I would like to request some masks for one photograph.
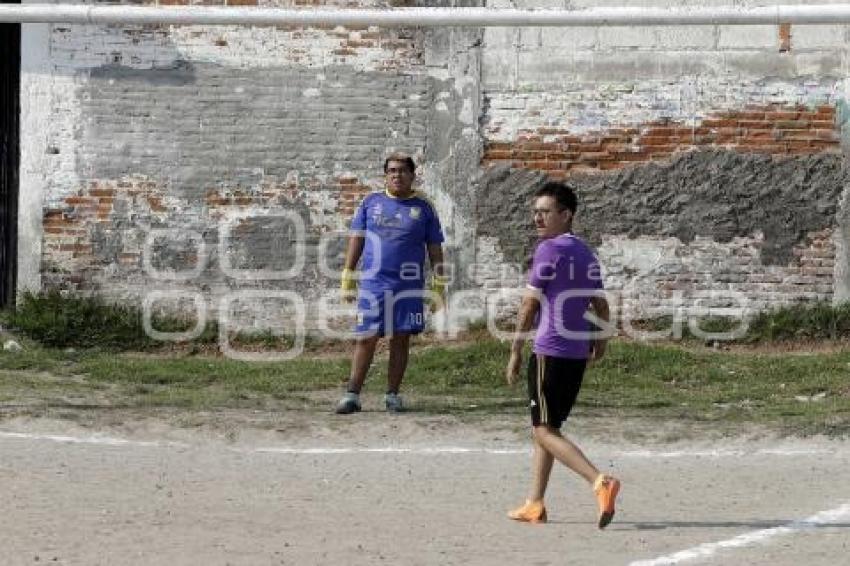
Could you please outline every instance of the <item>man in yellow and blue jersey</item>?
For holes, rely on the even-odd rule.
[[[336,407],[337,414],[348,414],[361,410],[360,392],[372,361],[378,340],[385,336],[389,338],[389,361],[385,408],[391,412],[401,412],[404,408],[399,390],[408,362],[410,337],[423,331],[425,327],[424,296],[429,295],[433,311],[443,307],[446,283],[444,273],[442,243],[444,239],[439,219],[433,205],[413,188],[416,167],[412,157],[395,152],[384,161],[385,191],[368,194],[359,206],[353,217],[341,283],[343,298],[350,300],[357,298],[357,316],[355,349],[346,393]],[[424,265],[426,254],[432,267],[431,285],[428,294],[424,290],[425,277]]]

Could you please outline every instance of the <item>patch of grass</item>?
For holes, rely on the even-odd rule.
[[[27,336],[46,346],[55,348],[72,347],[99,347],[109,349],[134,348],[139,349],[149,347],[149,340],[143,332],[140,312],[136,309],[105,304],[96,298],[80,297],[66,297],[55,291],[39,295],[25,294],[17,308],[9,317],[9,323]]]
[[[15,352],[4,352],[0,353],[0,370],[20,370],[50,372],[55,374],[59,373],[63,373],[68,363],[66,357],[58,350],[41,347],[35,344],[25,344],[22,350]]]
[[[5,319],[40,344],[25,343],[21,352],[0,352],[1,399],[12,405],[16,399],[43,400],[47,403],[82,403],[89,396],[93,407],[103,403],[104,391],[109,390],[109,402],[121,407],[170,406],[197,410],[214,408],[272,406],[286,402],[323,403],[338,393],[349,372],[348,351],[340,358],[341,343],[330,344],[309,336],[305,355],[292,361],[273,363],[242,362],[214,356],[164,355],[161,347],[154,356],[115,352],[127,348],[144,350],[163,345],[145,337],[137,310],[56,294],[25,296],[19,309]],[[850,350],[817,355],[711,351],[668,345],[613,341],[604,360],[588,369],[577,410],[596,415],[635,415],[697,422],[758,423],[800,432],[850,433]],[[420,410],[439,412],[521,412],[525,410],[524,375],[517,387],[507,387],[503,375],[509,347],[483,332],[470,333],[465,343],[414,347],[404,384],[404,392],[416,399]],[[850,304],[839,307],[820,304],[791,306],[754,317],[744,342],[850,338]],[[289,350],[293,338],[266,332],[233,335],[234,350]],[[386,356],[377,358],[367,382],[367,394],[381,393],[385,385]],[[714,332],[727,331],[735,321],[704,319],[700,328]],[[184,320],[156,320],[156,329],[175,332],[189,328]],[[210,325],[198,342],[216,343],[218,327]],[[338,357],[310,358],[310,354],[329,350]]]
[[[753,318],[747,336],[748,341],[752,342],[809,339],[819,339],[836,340],[850,337],[850,303],[846,303],[836,306],[826,303],[821,302],[795,305],[761,313]]]
[[[797,433],[825,432],[837,434],[850,432],[850,351],[819,355],[736,353],[721,351],[694,351],[679,347],[613,341],[605,358],[588,370],[577,408],[577,414],[655,417],[699,423],[714,422],[766,425]],[[299,359],[275,363],[256,363],[188,356],[158,357],[89,351],[71,354],[49,349],[37,354],[24,352],[0,354],[0,368],[47,371],[59,376],[50,382],[51,398],[57,398],[64,374],[76,400],[88,394],[101,399],[107,387],[115,404],[132,407],[167,406],[198,410],[218,408],[272,407],[294,401],[322,408],[339,392],[349,369],[349,359]],[[423,411],[466,413],[520,413],[526,409],[524,378],[516,387],[506,386],[504,371],[509,345],[487,338],[460,346],[414,349],[404,384],[404,392]],[[4,400],[39,397],[38,377],[29,376],[17,385],[7,373],[2,386]],[[380,394],[385,386],[386,359],[382,357],[373,365],[367,385],[367,395]]]
[[[112,351],[141,351],[159,348],[166,349],[174,344],[155,340],[146,335],[143,327],[141,309],[131,306],[107,304],[97,297],[67,295],[52,291],[36,295],[26,293],[15,311],[2,313],[1,320],[42,345],[53,348],[97,348]],[[850,339],[850,302],[836,307],[822,302],[798,304],[760,313],[749,320],[746,333],[732,341],[751,344],[799,340],[833,340]],[[293,338],[267,330],[237,332],[229,336],[231,347],[278,351],[287,350],[293,346]],[[696,320],[701,333],[730,333],[741,327],[742,321],[733,317],[707,316]],[[151,326],[159,332],[180,332],[193,328],[194,322],[180,317],[160,315],[152,317]],[[677,327],[672,318],[668,316],[632,322],[633,327],[639,330],[665,333]],[[200,336],[189,342],[194,345],[217,345],[220,327],[214,321],[207,324]],[[691,328],[685,320],[678,325],[685,340],[705,340],[705,336]],[[307,335],[305,347],[307,351],[320,351],[329,344],[318,337]],[[466,332],[470,334],[483,333],[487,326],[486,321],[474,321]],[[510,330],[513,326],[513,320],[506,322],[503,329]],[[665,339],[677,338],[670,333]]]
[[[153,340],[144,331],[142,310],[133,306],[108,304],[98,297],[64,295],[55,290],[39,294],[26,293],[14,311],[4,313],[4,320],[16,330],[44,346],[54,348],[95,348],[113,351],[145,350],[162,346],[162,342]],[[178,317],[155,316],[151,322],[153,328],[161,332],[178,332],[190,329],[195,323]],[[218,332],[216,324],[210,324],[195,342],[204,343],[216,340]]]
[[[702,334],[736,333],[742,326],[742,322],[746,322],[746,332],[727,341],[752,344],[805,340],[835,340],[850,339],[850,302],[836,306],[823,302],[814,302],[791,305],[761,312],[744,321],[736,317],[705,316],[695,321]],[[672,329],[677,328],[671,315],[636,321],[632,325],[638,331],[655,332],[669,332],[669,338],[674,338]],[[687,341],[704,340],[704,336],[694,332],[686,320],[679,325],[681,332],[681,338]]]
[[[209,321],[197,338],[179,343],[157,340],[147,335],[144,329],[142,310],[133,306],[109,304],[97,297],[62,294],[56,290],[39,294],[25,294],[15,310],[0,312],[0,322],[11,327],[18,333],[50,349],[77,348],[132,352],[136,351],[165,350],[186,345],[201,346],[218,345],[220,330],[217,321]],[[296,339],[291,335],[282,335],[271,330],[243,331],[229,334],[229,345],[235,349],[245,348],[249,350],[287,351],[293,347]],[[153,330],[164,333],[184,332],[194,328],[195,321],[176,316],[154,315],[150,323]],[[338,341],[326,340],[309,334],[304,337],[304,346],[307,351],[319,351],[330,346],[338,345]]]

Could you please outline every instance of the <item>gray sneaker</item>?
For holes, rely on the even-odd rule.
[[[392,413],[399,413],[404,411],[405,409],[402,401],[402,397],[396,393],[387,393],[384,398],[385,402],[386,410]]]
[[[338,403],[335,410],[336,414],[349,414],[361,411],[361,406],[358,393],[347,392]]]

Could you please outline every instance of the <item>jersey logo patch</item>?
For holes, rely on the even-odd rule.
[[[409,211],[410,218],[414,219],[414,220],[418,219],[421,215],[421,209],[418,207],[411,207]]]

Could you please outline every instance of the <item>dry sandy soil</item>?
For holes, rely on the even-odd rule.
[[[614,523],[605,532],[595,529],[595,504],[588,487],[560,467],[553,474],[548,501],[550,523],[543,525],[517,524],[506,519],[504,512],[522,501],[529,479],[528,435],[515,416],[462,421],[450,416],[388,415],[375,409],[347,417],[300,411],[274,415],[238,412],[199,415],[191,423],[175,414],[135,414],[119,420],[17,416],[0,421],[0,564],[154,565],[278,564],[529,565],[560,564],[599,565],[712,564],[845,565],[850,537],[850,440],[776,438],[763,430],[734,435],[704,429],[683,435],[682,424],[576,418],[568,430],[600,468],[622,477],[623,489]]]

